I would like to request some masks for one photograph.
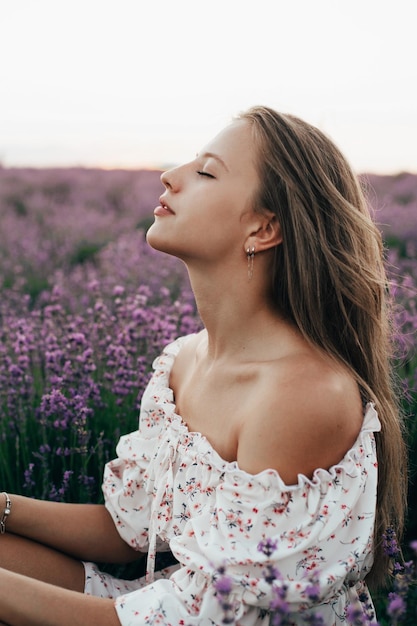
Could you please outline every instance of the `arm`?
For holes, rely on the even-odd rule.
[[[103,562],[124,563],[138,559],[140,554],[128,545],[120,536],[109,513],[103,505],[77,504],[60,503],[37,500],[17,495],[10,495],[12,505],[10,514],[7,520],[7,531],[30,539],[51,547],[77,559]],[[5,495],[0,494],[0,512],[5,504]]]
[[[11,626],[87,626],[93,624],[100,624],[100,626],[121,626],[115,611],[113,600],[98,598],[67,590],[1,569],[0,570],[0,621]]]

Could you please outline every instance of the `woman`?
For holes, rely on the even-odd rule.
[[[0,618],[9,625],[70,625],[220,624],[232,617],[243,626],[268,624],[267,611],[274,594],[264,574],[272,571],[289,607],[288,624],[302,624],[307,610],[321,616],[326,626],[346,623],[347,607],[360,601],[371,621],[372,605],[364,579],[382,583],[388,567],[381,546],[382,532],[390,525],[399,531],[403,520],[405,475],[404,447],[389,367],[389,321],[380,236],[370,217],[358,183],[337,148],[317,129],[292,116],[258,106],[241,115],[189,163],[161,175],[165,189],[147,237],[150,246],[180,258],[187,265],[204,331],[172,342],[154,363],[155,373],[143,397],[139,430],[120,439],[117,459],[106,466],[104,480],[105,506],[47,503],[5,494],[0,556]],[[147,581],[119,581],[100,573],[91,562],[129,562],[142,552],[148,552]],[[155,551],[169,547],[179,563],[168,571],[154,573]],[[218,578],[224,567],[228,577],[222,589]]]

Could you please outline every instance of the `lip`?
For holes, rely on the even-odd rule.
[[[160,205],[155,208],[154,210],[154,214],[155,216],[174,215],[174,211],[170,208],[162,196],[159,199]]]

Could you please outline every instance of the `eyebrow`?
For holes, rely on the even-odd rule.
[[[220,156],[214,153],[210,152],[205,152],[202,154],[197,154],[197,157],[204,158],[208,158],[210,157],[214,159],[220,163],[228,173],[229,171],[229,170],[226,164]]]

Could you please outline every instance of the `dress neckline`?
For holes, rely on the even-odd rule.
[[[174,393],[169,383],[170,375],[175,360],[184,342],[197,333],[181,336],[166,346],[160,356],[155,359],[153,366],[157,375],[158,395],[169,423],[178,432],[186,438],[188,447],[190,438],[192,438],[194,443],[198,442],[199,460],[208,457],[210,465],[214,465],[221,471],[237,473],[251,479],[274,475],[276,476],[281,487],[287,490],[295,490],[301,487],[306,483],[315,486],[319,485],[324,475],[331,478],[342,470],[351,471],[354,466],[357,471],[355,455],[357,450],[363,446],[365,437],[381,430],[381,425],[373,402],[368,402],[365,407],[362,426],[354,443],[341,460],[327,469],[319,467],[315,469],[311,479],[303,474],[298,474],[298,482],[290,485],[285,483],[277,470],[273,468],[265,469],[255,475],[247,472],[239,467],[237,461],[226,461],[212,445],[204,434],[199,431],[192,431],[176,409]]]

